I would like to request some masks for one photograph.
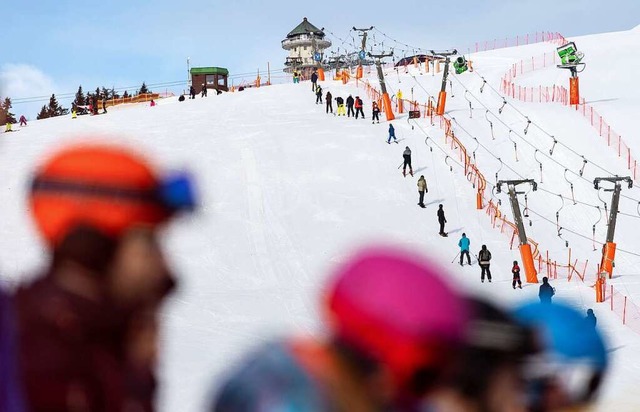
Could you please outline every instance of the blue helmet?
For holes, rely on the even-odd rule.
[[[588,323],[580,312],[564,304],[529,303],[517,308],[513,316],[524,325],[533,329],[541,353],[531,358],[525,368],[532,390],[530,394],[535,402],[535,398],[541,399],[545,391],[552,387],[556,392],[559,384],[564,394],[565,406],[581,404],[590,401],[596,393],[608,364],[607,354],[604,341],[598,330]]]

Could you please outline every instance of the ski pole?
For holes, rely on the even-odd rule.
[[[402,162],[398,167],[397,169],[400,169],[404,164],[404,162]]]
[[[452,263],[454,263],[457,258],[460,254],[460,253],[459,251],[451,262]]]

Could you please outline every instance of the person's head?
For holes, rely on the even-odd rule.
[[[409,147],[410,146],[406,146],[405,150],[406,148],[406,150],[410,150]]]
[[[544,276],[542,280],[544,284],[547,284],[548,282],[548,277]]]
[[[421,174],[420,179],[425,179],[423,174],[422,176]]]
[[[398,396],[407,396],[412,399],[419,398],[435,384],[451,367],[468,321],[467,302],[447,284],[441,276],[445,271],[433,262],[406,252],[386,247],[368,249],[358,252],[338,268],[326,293],[327,313],[333,341],[365,380],[384,382],[379,390],[390,394],[391,402]]]
[[[450,410],[447,402],[455,398],[457,404],[464,404],[464,411],[493,412],[505,412],[526,411],[522,395],[524,393],[521,364],[525,357],[534,352],[534,342],[531,330],[521,325],[503,310],[484,299],[470,298],[471,318],[465,334],[465,344],[457,359],[456,369],[443,386],[448,397],[436,392],[433,403],[440,404],[442,410]]]
[[[87,275],[88,280],[96,284],[115,301],[127,307],[144,300],[162,296],[173,284],[156,239],[156,229],[170,218],[177,210],[194,207],[193,193],[188,178],[183,175],[162,180],[145,159],[122,147],[94,144],[66,147],[53,155],[37,168],[32,180],[29,201],[36,225],[52,253],[52,276],[62,276],[70,268]]]
[[[523,305],[515,310],[514,317],[525,326],[533,328],[541,353],[528,360],[525,365],[525,377],[528,389],[529,410],[545,412],[560,412],[586,406],[595,399],[604,377],[608,364],[608,357],[604,341],[597,328],[585,319],[581,313],[565,304],[547,304],[535,302]]]
[[[518,264],[518,262],[514,260],[513,263],[514,266],[517,266]]]
[[[440,203],[438,207],[440,208],[438,209],[440,209],[444,208],[443,207],[442,203],[441,205]]]
[[[483,250],[487,250],[487,246],[486,245],[482,245],[481,249]]]
[[[462,237],[466,237],[466,233],[464,233],[463,232]]]
[[[587,311],[587,315],[592,316],[594,315],[593,309],[588,309]]]

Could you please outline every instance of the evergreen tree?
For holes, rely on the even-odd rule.
[[[127,91],[125,89],[125,91],[122,97],[124,98],[128,98],[130,97]]]
[[[144,94],[151,93],[151,92],[146,85],[145,81],[144,83],[143,81],[141,88],[139,89],[138,94]]]
[[[82,86],[79,86],[78,90],[75,96],[75,100],[73,101],[72,105],[76,106],[84,106],[86,103],[86,101],[84,93],[82,89]]]
[[[50,99],[49,105],[47,109],[48,117],[55,117],[68,114],[68,109],[66,109],[59,105],[55,96],[53,93]]]
[[[4,123],[17,123],[17,120],[15,118],[14,114],[9,111],[12,107],[11,99],[9,97],[5,97],[4,101],[0,106],[0,111],[2,111],[4,120]]]
[[[110,92],[110,94],[111,98],[115,99],[119,99],[120,97],[120,95],[116,92],[115,88],[112,88]]]
[[[110,99],[111,98],[110,94],[110,90],[107,89],[103,86],[101,90],[102,98],[106,99]]]
[[[43,119],[50,118],[48,109],[46,105],[43,105],[41,110],[37,116],[37,118],[38,120]]]

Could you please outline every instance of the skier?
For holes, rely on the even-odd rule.
[[[202,97],[207,97],[207,86],[206,84],[202,84],[201,98]]]
[[[190,99],[195,99],[196,97],[196,91],[194,86],[192,84],[190,87]]]
[[[466,300],[442,280],[442,271],[431,261],[417,258],[405,252],[389,251],[387,247],[363,251],[350,258],[338,270],[324,296],[327,317],[331,319],[326,339],[311,338],[287,339],[271,343],[254,352],[232,373],[217,392],[213,405],[207,410],[220,412],[271,411],[418,411],[426,396],[456,368],[456,360],[470,319]]]
[[[354,99],[351,94],[350,94],[346,100],[347,110],[347,117],[355,116],[354,107],[354,103],[355,103]]]
[[[297,71],[294,71],[293,74],[293,83],[295,84],[299,83],[299,75]]]
[[[12,125],[10,122],[7,122],[5,128],[5,133],[12,132],[13,132]]]
[[[376,120],[378,124],[379,122],[379,116],[380,110],[378,104],[374,101],[372,104],[372,125]]]
[[[392,124],[390,122],[389,127],[389,131],[388,144],[390,144],[392,137],[394,140],[394,142],[398,143],[398,142],[395,135],[395,130]]]
[[[155,101],[152,99],[150,102],[150,107],[155,107],[156,105]]]
[[[593,311],[593,309],[588,309],[587,311],[587,315],[585,318],[585,319],[589,324],[595,328],[597,324],[597,319]]]
[[[175,279],[165,262],[159,239],[159,227],[180,210],[193,207],[192,190],[186,177],[162,181],[145,159],[121,147],[85,143],[78,146],[63,148],[38,167],[29,186],[29,208],[49,253],[50,263],[41,276],[17,289],[13,299],[16,321],[21,382],[28,411],[153,411],[155,387],[155,356],[158,337],[157,333],[161,304],[175,286]]]
[[[481,282],[484,283],[485,273],[490,284],[492,280],[490,269],[490,262],[492,258],[491,252],[487,249],[486,245],[482,245],[481,251],[479,252],[477,257],[481,270]]]
[[[540,285],[539,292],[539,298],[541,303],[549,304],[552,303],[552,298],[555,294],[555,290],[548,282],[548,277],[543,277],[543,283],[544,284]]]
[[[598,391],[604,384],[608,363],[608,351],[600,332],[585,321],[582,313],[562,303],[547,304],[541,303],[529,303],[514,310],[514,317],[521,324],[531,329],[537,344],[542,352],[535,356],[536,360],[524,365],[527,369],[539,371],[524,381],[527,397],[526,410],[540,412],[581,411],[593,410],[591,407],[597,399]]]
[[[316,104],[322,104],[322,87],[319,85],[317,85],[316,88]]]
[[[460,266],[463,266],[463,259],[466,254],[468,265],[471,265],[471,261],[469,252],[470,242],[469,238],[466,237],[466,233],[463,233],[461,238],[458,243],[458,245],[460,248]]]
[[[438,221],[440,226],[439,233],[440,235],[444,237],[445,237],[449,235],[444,231],[445,223],[447,223],[442,204],[439,204],[439,207],[437,213]]]
[[[325,99],[326,105],[326,113],[328,114],[329,112],[333,114],[332,101],[333,101],[331,92],[329,91],[327,91]]]
[[[21,115],[19,119],[20,126],[22,127],[27,126],[27,120],[25,116],[23,115]]]
[[[98,109],[98,96],[96,95],[95,94],[92,98],[92,103],[93,113],[94,115],[98,115],[99,114]]]
[[[407,145],[403,153],[403,157],[404,161],[403,166],[403,176],[406,176],[406,169],[407,165],[409,167],[411,176],[413,176],[413,172],[411,162],[411,151],[410,149]]]
[[[513,261],[512,273],[513,277],[512,284],[513,289],[516,289],[516,283],[518,286],[518,288],[522,289],[522,285],[520,277],[520,269],[517,261]]]
[[[419,195],[419,201],[418,205],[423,208],[425,208],[424,202],[424,198],[425,192],[428,192],[427,183],[425,177],[421,175],[417,183]]]
[[[315,69],[314,68],[312,75],[311,74],[312,91],[316,92],[318,85],[317,86],[318,77],[317,70]]]
[[[358,119],[358,114],[360,113],[362,117],[362,119],[366,119],[365,118],[363,110],[363,103],[362,99],[359,98],[359,96],[356,96],[355,101],[355,107],[356,111],[355,114],[355,118]]]
[[[340,116],[340,115],[344,116],[346,115],[346,111],[344,105],[344,100],[342,97],[338,96],[339,97],[335,98],[337,105],[337,115]]]
[[[72,119],[76,119],[77,117],[77,112],[74,108],[71,112],[71,117]]]

